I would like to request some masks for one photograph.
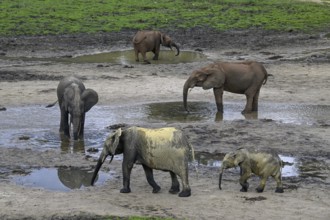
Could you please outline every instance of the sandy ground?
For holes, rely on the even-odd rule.
[[[155,171],[155,179],[163,189],[158,193],[153,195],[151,187],[147,184],[142,167],[137,164],[132,171],[131,182],[132,194],[119,194],[122,184],[121,161],[116,160],[110,165],[106,163],[101,169],[105,172],[114,172],[117,176],[101,185],[63,192],[55,192],[40,188],[30,188],[17,185],[11,181],[11,175],[25,174],[34,168],[67,166],[78,167],[93,167],[96,163],[94,158],[90,158],[80,153],[67,154],[55,149],[43,151],[35,150],[21,142],[20,146],[12,147],[0,146],[0,219],[93,219],[108,215],[126,217],[130,215],[168,217],[176,219],[330,219],[330,213],[330,134],[330,113],[325,111],[328,116],[311,124],[283,123],[279,120],[261,118],[244,120],[205,122],[148,124],[143,126],[157,127],[169,125],[181,128],[186,133],[196,150],[212,154],[223,154],[240,147],[263,150],[273,150],[281,154],[295,157],[302,161],[322,161],[321,165],[317,162],[310,176],[283,177],[284,194],[274,194],[275,183],[272,179],[268,180],[265,191],[260,195],[254,191],[258,183],[258,178],[254,177],[250,178],[250,190],[246,193],[239,192],[238,170],[229,170],[224,175],[222,191],[218,190],[218,167],[198,165],[198,175],[191,164],[189,180],[192,190],[192,196],[188,198],[180,198],[167,192],[170,186],[169,174],[159,171]],[[210,31],[205,34],[210,38],[198,37],[200,32],[192,32],[180,33],[176,38],[183,50],[201,50],[210,58],[206,61],[182,64],[156,65],[132,64],[131,68],[118,64],[89,64],[59,63],[51,61],[16,59],[21,56],[28,57],[50,57],[69,56],[130,48],[129,40],[132,33],[121,33],[122,38],[118,36],[51,37],[29,38],[1,38],[0,81],[0,105],[10,111],[12,107],[46,105],[56,100],[56,87],[60,78],[69,75],[75,75],[82,78],[86,87],[96,89],[100,98],[98,106],[116,106],[142,103],[182,101],[182,87],[189,74],[194,70],[215,60],[232,60],[253,59],[264,63],[271,77],[261,91],[260,103],[277,103],[318,106],[328,106],[330,94],[330,41],[324,34],[302,35],[294,33],[268,34],[251,32],[222,34]],[[190,92],[188,101],[204,101],[213,103],[213,92],[195,88]],[[226,93],[224,94],[226,112],[226,101],[245,103],[245,96]],[[193,33],[191,40],[184,37]],[[123,122],[132,125],[128,120]]]

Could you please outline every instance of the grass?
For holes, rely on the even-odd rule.
[[[190,0],[94,0],[0,0],[0,36],[39,35],[49,35],[83,33],[112,32],[128,29],[187,29],[195,27],[207,27],[219,30],[258,28],[283,31],[291,30],[306,31],[319,30],[330,27],[330,4],[328,0],[322,4],[289,0]]]

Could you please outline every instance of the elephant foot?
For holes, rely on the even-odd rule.
[[[262,193],[264,190],[265,189],[261,187],[257,187],[256,190],[258,193]]]
[[[153,187],[153,189],[152,193],[158,193],[161,189],[161,187],[157,186],[155,187]]]
[[[122,188],[120,191],[120,193],[130,193],[131,191],[131,189],[129,188]]]
[[[148,60],[144,60],[144,64],[151,64]]]
[[[277,187],[275,191],[275,193],[283,193],[284,191],[282,187]]]
[[[169,193],[174,194],[178,194],[176,193],[180,192],[180,187],[178,186],[172,187],[174,186],[172,186],[169,191]]]
[[[240,113],[243,114],[251,114],[253,112],[250,110],[244,110]]]
[[[179,197],[189,197],[191,194],[191,190],[189,189],[185,190],[183,190],[183,191],[179,193]]]
[[[240,191],[243,192],[247,192],[249,187],[249,183],[245,182],[247,183],[241,184],[242,187]]]

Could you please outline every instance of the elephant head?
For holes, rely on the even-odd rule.
[[[162,33],[161,36],[161,42],[162,46],[169,47],[172,51],[172,47],[175,47],[177,51],[177,54],[174,56],[178,56],[180,52],[180,49],[179,48],[172,40],[168,35]]]
[[[113,133],[108,136],[104,144],[103,149],[101,153],[94,171],[93,176],[91,181],[91,185],[93,185],[99,171],[106,158],[107,158],[110,154],[111,158],[109,163],[111,163],[115,154],[119,154],[122,153],[120,148],[118,148],[119,142],[120,142],[120,138],[122,134],[122,132],[121,128],[119,128]]]
[[[98,101],[98,94],[94,90],[90,89],[86,89],[82,90],[80,86],[76,83],[72,83],[71,85],[65,88],[63,96],[62,108],[64,108],[66,112],[70,113],[70,122],[73,126],[73,136],[75,141],[83,137],[83,133],[85,117],[85,113],[89,111]]]
[[[220,168],[219,183],[219,187],[220,191],[222,189],[221,187],[222,175],[224,170],[227,169],[239,166],[239,164],[243,162],[245,160],[246,156],[240,152],[238,151],[236,152],[231,152],[225,155],[224,160],[223,158],[222,164]]]
[[[183,88],[183,101],[185,110],[188,111],[187,104],[188,90],[194,88],[195,86],[197,87],[201,87],[205,90],[207,90],[213,88],[221,87],[221,82],[224,80],[221,80],[221,74],[219,74],[219,70],[215,69],[202,68],[193,72],[189,78],[186,81]]]

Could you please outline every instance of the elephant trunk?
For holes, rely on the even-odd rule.
[[[73,134],[74,140],[78,140],[80,137],[81,131],[81,127],[82,123],[81,122],[81,118],[79,117],[73,117],[72,121],[73,127]]]
[[[183,104],[186,111],[189,112],[187,105],[188,92],[189,88],[193,88],[194,87],[191,82],[190,77],[185,83],[183,89]]]
[[[104,154],[103,150],[99,158],[93,174],[91,181],[91,183],[92,187],[94,183],[98,173],[101,167],[105,160],[108,155],[106,154]],[[114,155],[112,155],[110,162],[110,164],[113,159]]]
[[[220,168],[219,181],[219,189],[221,190],[222,189],[221,185],[223,172],[225,168],[225,166],[223,166]]]
[[[173,42],[171,46],[175,47],[177,51],[177,54],[174,56],[178,56],[180,53],[179,45],[178,47],[175,43],[174,43]]]

